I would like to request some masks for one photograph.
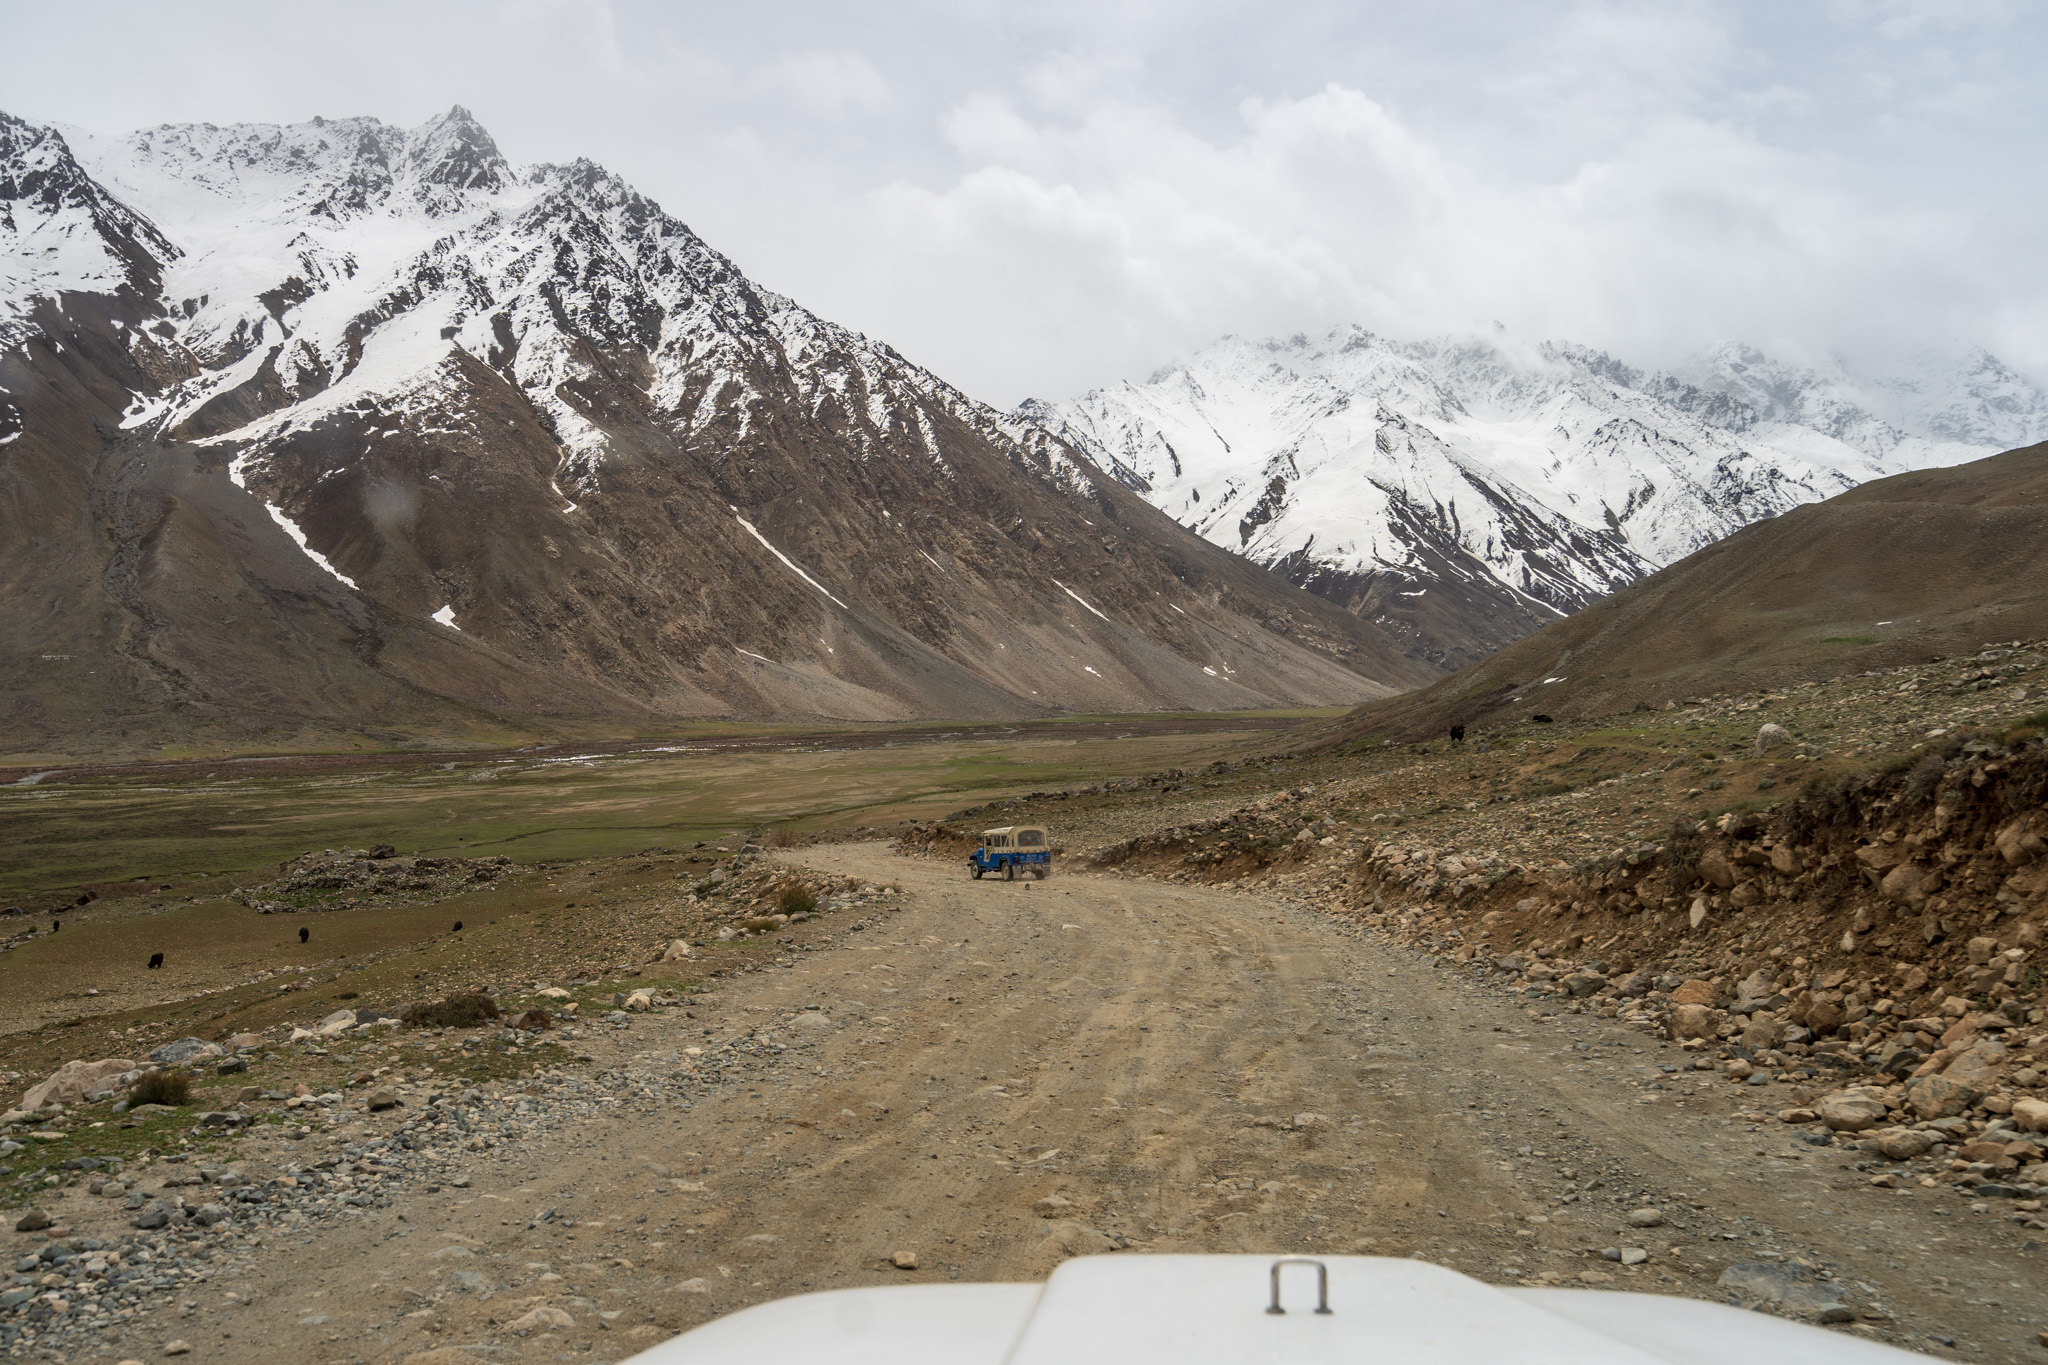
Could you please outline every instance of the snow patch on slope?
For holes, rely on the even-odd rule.
[[[749,521],[735,511],[734,515],[740,526],[788,568],[812,587],[840,607],[846,610],[846,603],[838,598],[776,547]]]
[[[276,505],[266,502],[265,507],[272,520],[289,536],[303,553],[323,570],[350,589],[360,591],[356,582],[339,571],[323,554],[311,547],[302,530],[281,511]]]

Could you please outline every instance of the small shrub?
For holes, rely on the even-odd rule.
[[[500,1012],[495,1002],[489,996],[479,993],[458,994],[436,1002],[410,1004],[400,1014],[401,1021],[408,1026],[419,1028],[450,1028],[477,1027],[499,1016]]]
[[[777,892],[777,906],[781,913],[793,916],[800,913],[808,914],[816,908],[817,898],[809,888],[800,883],[786,883]]]
[[[1947,770],[1947,759],[1940,751],[1923,754],[1908,770],[1902,794],[1905,804],[1912,806],[1923,804],[1934,796]]]
[[[768,841],[772,847],[784,849],[796,847],[802,843],[802,837],[792,828],[785,825],[772,828],[768,836]]]
[[[1682,894],[1696,877],[1699,862],[1705,850],[1706,838],[1695,823],[1681,815],[1671,824],[1662,853],[1666,864],[1666,880],[1672,894]]]
[[[190,1078],[183,1072],[156,1070],[148,1073],[139,1079],[126,1096],[132,1105],[153,1104],[177,1107],[187,1105],[190,1095]]]

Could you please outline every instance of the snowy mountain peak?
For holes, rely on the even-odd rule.
[[[1059,432],[1163,510],[1210,538],[1351,604],[1381,611],[1389,595],[1366,585],[1403,579],[1396,596],[1422,592],[1455,562],[1503,602],[1535,602],[1566,612],[1755,521],[1903,468],[1960,462],[2048,436],[2048,396],[1980,348],[1956,357],[1923,356],[1908,378],[1853,379],[1846,369],[1801,367],[1740,343],[1713,348],[1674,374],[1644,370],[1597,349],[1563,341],[1518,347],[1503,334],[1396,341],[1353,324],[1318,337],[1225,338],[1189,358],[1163,366],[1142,384],[1122,383],[1064,403],[1030,402],[1021,412]]]
[[[161,268],[180,254],[154,223],[107,192],[83,169],[66,139],[57,129],[34,125],[0,111],[0,346],[19,339],[34,300],[72,291],[154,293]]]
[[[456,189],[492,191],[501,189],[513,179],[512,170],[485,129],[460,105],[408,134],[405,158],[422,183],[448,186]]]

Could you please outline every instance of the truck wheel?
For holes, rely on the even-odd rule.
[[[1004,867],[1004,881],[1014,881],[1016,874],[1016,867],[1014,863],[1006,863]]]
[[[1034,869],[1034,877],[1039,880],[1044,880],[1048,874],[1048,869],[1040,867]]]
[[[983,874],[982,869],[977,865],[970,865],[970,874],[972,879],[979,880]]]

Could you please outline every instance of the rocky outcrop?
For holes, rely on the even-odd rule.
[[[111,1058],[91,1062],[79,1060],[69,1062],[42,1082],[31,1088],[24,1094],[19,1109],[33,1111],[55,1104],[73,1106],[82,1102],[89,1096],[110,1088],[123,1078],[138,1074],[135,1061],[123,1058]]]

